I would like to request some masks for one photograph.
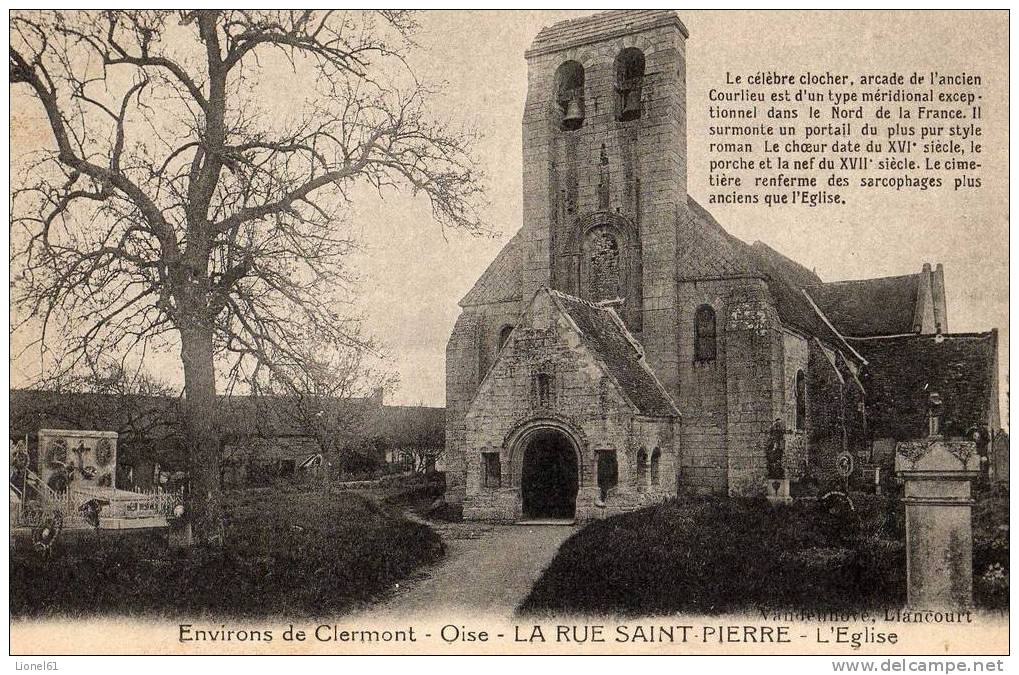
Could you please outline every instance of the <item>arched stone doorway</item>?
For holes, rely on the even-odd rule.
[[[562,431],[552,428],[540,428],[529,434],[524,441],[521,471],[521,484],[522,510],[525,518],[574,519],[579,481],[578,455],[572,440]]]

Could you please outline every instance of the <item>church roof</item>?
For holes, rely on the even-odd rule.
[[[927,436],[929,394],[937,392],[943,401],[942,432],[948,436],[968,436],[974,425],[995,431],[998,423],[997,362],[997,332],[991,331],[984,333],[929,335],[902,335],[891,337],[849,340],[865,355],[869,362],[863,373],[863,381],[867,392],[868,422],[875,438],[909,439]]]
[[[848,336],[900,335],[914,332],[914,314],[919,293],[920,273],[870,279],[822,283],[806,287],[807,293],[841,332]]]
[[[674,11],[666,10],[613,10],[564,21],[545,27],[538,33],[526,55],[529,57],[538,53],[568,48],[596,41],[603,41],[615,37],[661,25],[673,24],[678,26],[684,37],[689,37],[688,30]]]
[[[681,219],[678,225],[677,250],[679,281],[744,278],[760,278],[766,282],[780,319],[784,325],[819,338],[861,360],[862,356],[845,340],[845,336],[862,337],[915,333],[915,314],[922,274],[916,274],[851,281],[824,282],[812,271],[760,241],[749,244],[728,233],[711,214],[691,197],[688,201],[690,218]],[[522,230],[518,230],[459,304],[463,307],[521,300],[523,249]]]
[[[624,395],[640,413],[650,416],[679,416],[678,411],[662,385],[651,371],[636,340],[629,332],[620,318],[612,308],[598,305],[557,291],[548,291],[559,306],[574,322],[586,344],[604,364],[607,372],[616,382]]]
[[[500,302],[521,300],[522,230],[518,230],[516,234],[510,239],[471,289],[461,300],[459,305],[463,307],[481,305]]]
[[[764,280],[774,301],[779,318],[785,325],[819,338],[861,360],[859,355],[802,290],[804,286],[822,284],[821,279],[808,269],[758,240],[751,245],[728,233],[711,214],[692,198],[687,199],[694,222],[680,223],[681,231],[679,238],[684,248],[677,268],[682,271],[681,281],[717,278],[760,278]]]

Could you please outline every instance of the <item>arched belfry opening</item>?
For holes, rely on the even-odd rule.
[[[639,48],[632,47],[621,50],[615,61],[616,71],[617,116],[620,121],[626,122],[640,118],[642,111],[641,100],[645,70],[645,58],[643,53]]]
[[[569,437],[561,431],[549,428],[535,431],[525,442],[521,471],[521,491],[524,518],[574,519],[577,494],[579,486],[579,471],[577,451]]]
[[[583,67],[579,62],[570,60],[563,63],[557,69],[555,79],[555,102],[560,115],[560,129],[567,131],[577,130],[583,126],[585,114],[584,89],[585,76]]]

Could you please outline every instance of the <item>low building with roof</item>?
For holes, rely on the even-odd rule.
[[[220,466],[221,483],[226,489],[270,485],[279,480],[317,479],[326,466],[339,473],[352,456],[360,457],[357,470],[380,470],[386,467],[419,470],[432,469],[444,446],[444,409],[440,407],[385,405],[379,392],[373,396],[342,399],[331,397],[298,400],[291,398],[227,395],[219,397],[216,415],[221,441]],[[37,437],[39,429],[112,431],[118,434],[115,486],[122,489],[147,489],[178,485],[185,480],[189,466],[182,434],[182,403],[179,397],[20,389],[10,391],[10,439],[27,441],[34,464],[38,464]]]

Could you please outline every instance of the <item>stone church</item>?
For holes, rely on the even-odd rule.
[[[447,345],[447,499],[463,505],[465,517],[509,521],[531,518],[593,518],[632,509],[677,494],[755,495],[763,492],[768,444],[781,434],[785,474],[793,480],[828,471],[835,455],[848,450],[871,462],[879,440],[891,442],[921,433],[927,389],[938,387],[946,404],[946,428],[957,434],[984,434],[984,445],[997,428],[996,333],[949,335],[942,266],[899,277],[830,283],[761,242],[747,244],[731,235],[687,193],[686,28],[675,12],[654,10],[608,12],[543,28],[527,51],[528,91],[523,117],[523,225],[460,302],[462,310]],[[868,385],[872,380],[881,392],[878,428],[869,423]],[[903,408],[902,416],[880,415],[892,403]],[[872,362],[871,352],[886,358],[888,368]],[[912,362],[901,364],[895,355],[907,353]]]

